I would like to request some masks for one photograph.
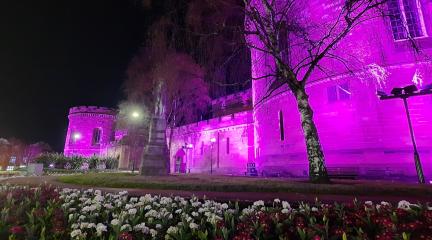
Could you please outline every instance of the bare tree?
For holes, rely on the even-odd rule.
[[[328,182],[328,178],[323,150],[319,138],[317,128],[314,122],[313,113],[305,87],[313,74],[321,74],[326,72],[324,61],[338,61],[343,64],[347,64],[345,58],[338,54],[337,50],[342,41],[359,25],[373,18],[382,16],[382,8],[387,0],[345,0],[337,2],[329,1],[329,5],[333,4],[332,8],[327,10],[328,18],[321,17],[319,13],[312,12],[323,6],[311,6],[308,1],[292,0],[244,0],[244,5],[246,20],[246,31],[248,45],[253,52],[273,62],[267,70],[261,73],[254,72],[253,80],[269,80],[266,91],[256,105],[283,89],[287,89],[291,91],[296,100],[306,144],[309,163],[309,177],[312,182]]]
[[[170,151],[173,128],[180,125],[192,122],[207,108],[210,101],[208,94],[208,86],[204,81],[202,68],[194,62],[190,56],[160,47],[154,47],[153,49],[147,50],[142,50],[132,61],[128,70],[128,78],[126,82],[126,91],[131,100],[135,101],[142,102],[146,105],[150,112],[154,112],[156,107],[155,99],[154,95],[159,86],[161,86],[162,102],[162,106],[167,128],[170,132],[168,147]]]

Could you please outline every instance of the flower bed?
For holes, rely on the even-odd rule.
[[[68,189],[59,190],[46,186],[38,188],[4,186],[0,188],[0,239],[125,239],[264,239],[379,239],[432,239],[432,208],[427,204],[414,204],[404,201],[395,206],[385,202],[377,204],[370,202],[361,203],[356,201],[350,204],[322,204],[318,201],[312,204],[297,204],[294,208],[287,202],[276,199],[270,203],[259,201],[241,208],[238,203],[221,203],[210,200],[199,200],[194,197],[187,199],[179,197],[164,197],[147,195],[140,197],[129,197],[125,191],[115,194],[105,194],[100,191],[91,189],[83,191]]]

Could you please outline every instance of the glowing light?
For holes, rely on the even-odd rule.
[[[73,135],[73,139],[76,140],[82,139],[80,138],[82,137],[80,133],[74,133]]]
[[[136,111],[132,112],[131,116],[134,118],[139,118],[140,117],[140,113]]]
[[[216,141],[216,137],[215,139],[214,137],[210,139],[211,144],[212,143],[215,143]]]
[[[188,144],[185,146],[189,149],[192,149],[193,148],[193,144]]]

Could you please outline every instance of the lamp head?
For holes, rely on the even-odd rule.
[[[405,94],[411,94],[417,91],[418,91],[418,89],[416,85],[410,85],[403,88]]]
[[[211,144],[212,143],[215,143],[216,141],[216,137],[215,139],[214,137],[210,139]]]
[[[391,92],[391,94],[396,95],[394,96],[401,95],[402,95],[403,91],[403,88],[393,88]]]
[[[74,140],[78,140],[81,139],[81,134],[77,132],[73,134],[73,138]]]
[[[422,86],[421,92],[425,92],[432,91],[432,84],[429,84],[425,85],[423,88]]]
[[[388,96],[387,93],[386,93],[383,91],[378,90],[377,93],[377,94],[379,97],[383,97]]]

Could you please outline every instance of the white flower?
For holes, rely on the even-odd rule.
[[[199,226],[195,223],[193,222],[192,221],[189,225],[190,229],[195,230],[193,229],[198,229]]]
[[[103,206],[108,209],[112,209],[114,207],[112,205],[108,203],[109,204],[104,204]]]
[[[191,215],[195,217],[199,216],[199,213],[195,212],[192,212]]]
[[[91,229],[92,228],[96,228],[96,225],[93,223],[89,223],[87,226],[87,228]]]
[[[148,234],[149,232],[149,228],[144,224],[146,223],[143,223],[136,225],[133,227],[134,231],[138,231],[137,232],[139,231],[143,233],[144,234]]]
[[[150,233],[153,238],[156,237],[156,236],[158,232],[156,230],[152,229],[150,229]]]
[[[400,201],[398,204],[398,208],[406,210],[409,210],[410,209],[410,205],[411,205],[408,201],[404,200]]]
[[[118,193],[120,196],[126,195],[129,193],[126,191],[122,191]]]
[[[102,235],[102,233],[107,231],[107,226],[101,223],[98,223],[96,227],[97,235],[100,236]]]
[[[96,195],[94,199],[94,201],[99,202],[103,202],[104,201],[104,197],[101,195]]]
[[[119,220],[118,219],[114,219],[112,220],[111,221],[111,225],[115,226],[119,225]]]
[[[318,208],[314,207],[312,207],[311,210],[313,212],[318,212]]]
[[[77,229],[78,230],[74,230],[71,232],[71,236],[72,238],[76,238],[78,239],[84,237],[85,237],[85,233],[83,234],[81,230]]]
[[[123,230],[130,231],[132,229],[130,224],[123,224],[125,225],[121,226],[120,231],[125,231]]]
[[[138,202],[138,198],[136,197],[132,197],[131,199],[130,197],[130,202]]]
[[[126,204],[125,207],[126,210],[133,208],[133,205],[131,204]]]
[[[224,203],[221,205],[222,209],[226,210],[226,208],[227,210],[229,206],[227,205],[229,204]]]
[[[137,213],[137,209],[133,208],[132,208],[128,210],[128,213],[131,215],[135,215]]]
[[[85,219],[87,217],[83,215],[80,215],[79,217],[79,221],[80,219],[81,221]]]
[[[156,224],[155,228],[157,229],[161,229],[162,227],[162,225],[160,224]]]
[[[371,201],[367,201],[366,200],[365,205],[372,206],[373,204],[373,202]]]
[[[284,214],[290,213],[289,212],[289,210],[285,208],[280,211]]]
[[[277,198],[275,199],[274,200],[275,203],[280,203],[281,201],[281,200]]]
[[[286,201],[282,201],[282,207],[285,209],[291,209],[291,208],[290,204]]]
[[[255,206],[264,206],[264,201],[260,200],[258,201],[256,201],[252,204]]]
[[[143,209],[148,210],[152,209],[151,205],[148,205]]]
[[[381,204],[383,206],[390,206],[390,203],[382,201]]]
[[[174,226],[170,226],[167,230],[167,234],[177,234],[178,230],[178,228]]]

